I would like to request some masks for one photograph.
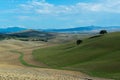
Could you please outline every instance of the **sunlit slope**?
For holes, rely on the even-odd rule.
[[[73,70],[82,71],[88,73],[92,75],[104,77],[114,78],[116,79],[120,79],[120,32],[116,32],[114,33],[110,33],[100,37],[89,39],[84,40],[83,43],[78,46],[74,43],[71,43],[58,46],[49,48],[47,48],[36,50],[33,53],[34,58],[39,61],[41,61],[51,67],[54,68],[70,69]]]
[[[45,43],[43,42],[42,42],[38,41],[40,42],[27,41],[23,41],[11,39],[9,40],[4,40],[0,41],[0,51],[4,51],[18,49],[27,48],[37,46],[43,45]]]

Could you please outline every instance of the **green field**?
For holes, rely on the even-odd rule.
[[[120,80],[120,32],[115,32],[113,33],[105,34],[105,35],[100,37],[88,39],[84,39],[83,42],[78,47],[75,42],[67,43],[68,44],[63,44],[58,46],[46,48],[40,49],[33,51],[33,55],[36,60],[45,63],[43,64],[47,64],[50,68],[65,69],[80,71],[88,74],[92,76],[103,77],[108,78],[112,78],[118,80]]]

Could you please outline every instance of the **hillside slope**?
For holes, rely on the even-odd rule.
[[[39,61],[41,61],[49,66],[53,68],[66,69],[81,71],[90,74],[88,75],[92,75],[102,77],[113,78],[117,80],[119,80],[120,78],[120,45],[119,47],[120,41],[120,32],[114,32],[116,33],[111,33],[104,35],[105,36],[89,39],[84,40],[82,44],[78,46],[74,43],[71,43],[62,45],[49,48],[39,49],[34,51],[33,54],[34,58]]]
[[[33,61],[31,53],[32,51],[30,50],[33,50],[41,47],[41,48],[46,46],[47,43],[43,42],[26,41],[21,41],[12,39],[10,40],[6,40],[0,41],[0,80],[84,80],[88,79],[97,80],[107,80],[103,78],[101,78],[91,77],[80,72],[72,71],[62,70],[50,69],[40,68],[36,68],[32,66],[32,67],[26,65],[23,65],[22,61],[24,60],[24,63],[27,64],[25,63],[29,64],[36,65],[36,60],[34,63],[34,59]],[[24,52],[24,56],[19,55],[21,54],[19,54],[14,52],[15,51],[20,51]],[[24,57],[24,59],[22,58]],[[40,63],[39,65],[41,65]]]

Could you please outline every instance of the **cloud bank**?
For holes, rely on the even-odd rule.
[[[56,5],[48,3],[44,0],[45,1],[35,1],[29,2],[25,4],[21,4],[20,6],[24,12],[28,12],[32,13],[33,11],[33,13],[44,14],[55,14],[53,15],[58,14],[71,14],[80,13],[85,11],[86,12],[105,12],[116,13],[120,13],[120,0],[107,0],[103,1],[101,0],[101,2],[97,3],[92,2],[90,3],[85,3],[79,2],[73,5]]]

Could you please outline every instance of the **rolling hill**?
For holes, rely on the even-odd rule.
[[[0,38],[1,40],[6,39],[12,39],[10,38],[14,39],[13,38],[16,39],[27,41],[29,40],[40,41],[46,41],[54,37],[54,34],[41,31],[34,30],[30,29],[31,30],[24,30],[19,32],[13,33],[4,34],[0,34]]]
[[[33,51],[33,55],[35,59],[36,60],[42,62],[50,67],[50,68],[65,69],[80,71],[81,71],[90,75],[94,76],[110,78],[117,80],[120,80],[120,44],[120,32],[113,32],[115,33],[110,33],[100,37],[90,39],[86,39],[78,46],[77,47],[76,43],[70,42],[72,43],[63,44],[58,46],[46,48],[40,49],[36,49],[38,50]]]
[[[23,37],[47,37],[45,36],[50,37],[52,36],[52,34],[48,34],[50,33],[40,31],[29,29],[30,30],[25,30],[20,32],[12,33],[8,34],[12,36]]]

